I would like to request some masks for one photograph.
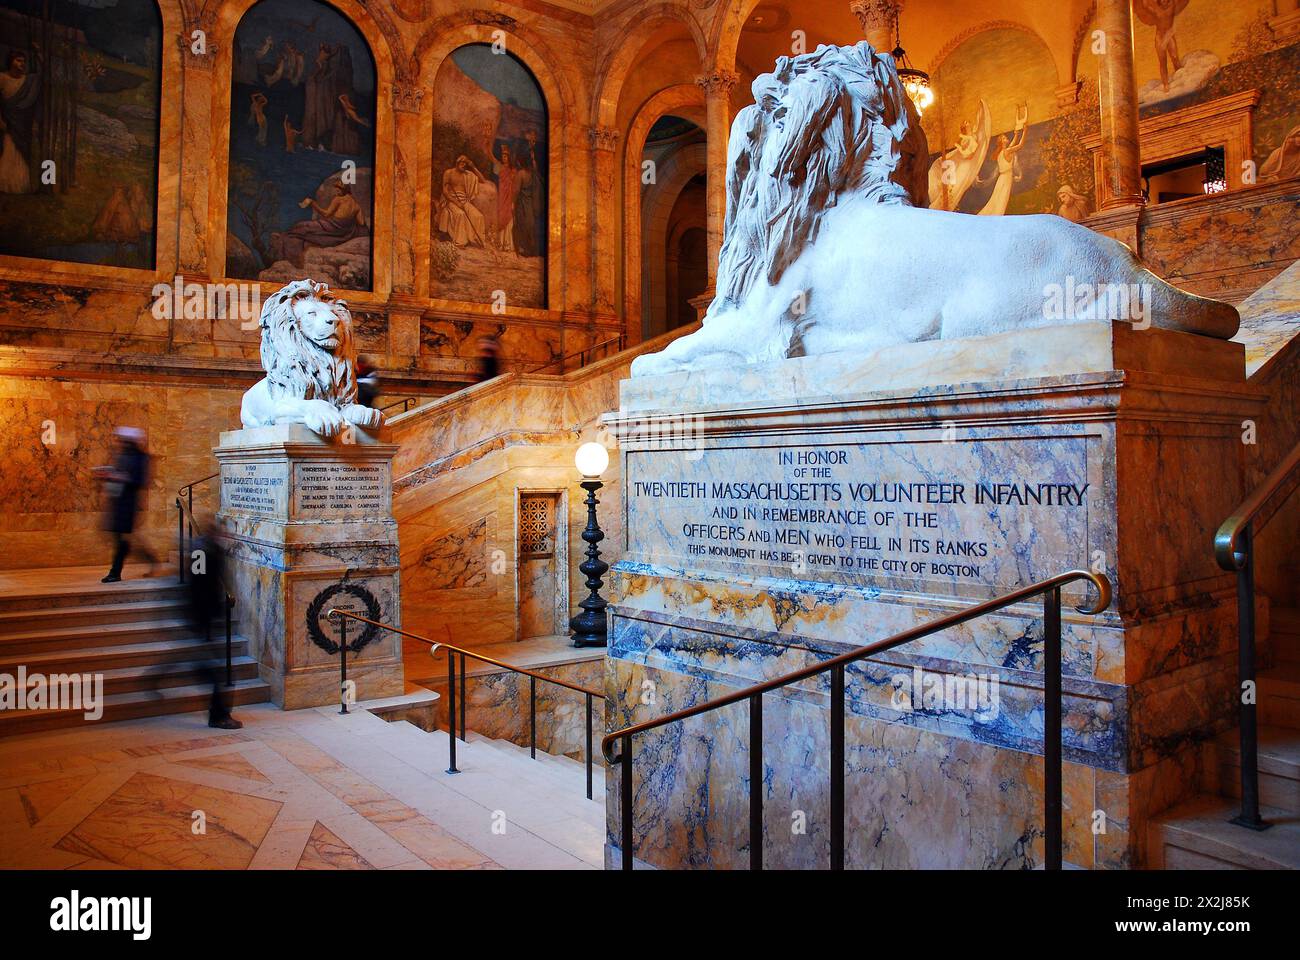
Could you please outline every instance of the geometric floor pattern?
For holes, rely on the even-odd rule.
[[[208,729],[205,713],[162,717],[0,740],[0,868],[97,869],[129,868],[234,869],[500,869],[488,831],[461,830],[470,843],[435,823],[437,785],[427,771],[385,756],[380,763],[334,707],[284,712],[267,703],[238,709],[244,729],[230,732]],[[592,869],[595,853],[580,859],[538,841],[530,849],[543,865]]]

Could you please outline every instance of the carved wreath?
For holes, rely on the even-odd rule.
[[[315,597],[309,606],[306,615],[308,631],[313,642],[330,655],[338,653],[341,646],[322,630],[320,623],[322,613],[333,598],[339,595],[349,595],[364,603],[366,618],[378,621],[381,611],[379,601],[368,589],[358,584],[341,582],[328,587]],[[374,640],[380,629],[373,624],[365,624],[359,635],[347,643],[347,650],[352,653],[357,653]]]

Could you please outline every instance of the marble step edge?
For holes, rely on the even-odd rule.
[[[15,633],[31,632],[42,629],[29,624],[55,624],[65,626],[87,626],[107,623],[146,622],[162,619],[175,619],[177,614],[184,615],[187,604],[186,598],[178,597],[156,598],[123,602],[13,610],[0,610],[0,637]]]
[[[462,773],[447,776],[446,785],[462,793],[460,775],[478,772],[507,789],[524,781],[529,788],[529,801],[540,802],[544,807],[593,824],[604,820],[604,802],[586,799],[584,791],[563,788],[549,780],[532,768],[534,761],[502,753],[480,743],[457,741],[457,765]],[[424,769],[446,770],[448,763],[448,738],[445,732],[426,733],[403,720],[410,731],[398,729],[392,738],[381,738],[378,744],[400,759]],[[420,752],[417,760],[414,750]]]
[[[29,652],[23,648],[32,647],[56,650],[61,645],[81,642],[86,645],[95,645],[94,640],[101,640],[103,646],[130,642],[131,638],[178,639],[193,638],[193,628],[186,619],[170,619],[138,623],[116,623],[101,625],[68,626],[61,628],[0,635],[0,655]]]
[[[188,589],[172,577],[120,581],[112,584],[88,584],[77,587],[59,587],[46,590],[35,589],[29,592],[12,592],[0,593],[0,612],[10,613],[35,610],[39,611],[67,607],[117,604],[169,599],[185,599]]]
[[[145,641],[137,644],[115,644],[104,646],[58,649],[0,656],[0,673],[16,673],[19,666],[25,666],[29,674],[37,672],[92,672],[139,666],[148,666],[187,661],[225,660],[225,642],[224,638],[205,641],[190,639]],[[233,635],[231,645],[232,656],[237,659],[248,655],[248,640],[240,635]]]
[[[576,790],[585,797],[586,773],[585,763],[571,761],[566,757],[561,765],[556,756],[538,749],[536,759],[529,755],[529,749],[505,740],[486,740],[489,746],[512,757],[517,757],[536,765],[536,771],[563,788]],[[603,790],[604,784],[603,771],[597,766],[593,764],[593,798]]]
[[[1152,844],[1162,843],[1247,869],[1300,869],[1300,821],[1277,808],[1261,807],[1261,815],[1275,825],[1266,831],[1254,831],[1228,822],[1237,810],[1232,799],[1210,795],[1201,795],[1153,819],[1149,829]]]
[[[104,696],[103,717],[95,721],[87,721],[80,710],[29,710],[0,712],[0,737],[63,728],[90,723],[101,723],[163,715],[190,713],[206,709],[211,695],[211,685],[191,685],[146,691],[136,691]],[[231,703],[235,706],[265,702],[271,699],[271,687],[260,679],[238,680],[230,690]]]

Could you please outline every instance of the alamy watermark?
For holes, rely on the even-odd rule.
[[[262,304],[260,283],[208,283],[185,282],[183,276],[177,274],[171,282],[162,282],[154,285],[150,293],[153,298],[152,315],[159,320],[189,319],[200,320],[238,320],[243,330],[256,329]]]
[[[85,719],[93,722],[102,718],[104,702],[103,689],[104,679],[102,674],[55,674],[29,673],[24,665],[20,665],[16,674],[0,673],[0,710],[61,710],[82,711]]]
[[[954,674],[934,673],[917,666],[908,674],[896,674],[892,678],[891,708],[905,712],[923,712],[931,714],[970,713],[978,722],[989,722],[997,718],[1000,708],[999,679],[996,674]]]
[[[1153,289],[1149,283],[1080,283],[1072,276],[1067,276],[1065,284],[1048,284],[1043,289],[1043,317],[1047,320],[1063,321],[1118,320],[1130,322],[1137,329],[1148,329],[1151,323]]]

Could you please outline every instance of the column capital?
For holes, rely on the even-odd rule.
[[[706,97],[716,96],[727,97],[739,81],[739,74],[732,71],[723,71],[719,70],[696,78],[695,82],[704,90]]]
[[[587,128],[588,141],[592,150],[610,152],[616,151],[621,138],[619,131],[610,127],[595,125]]]
[[[892,38],[895,20],[903,6],[903,0],[851,0],[849,5],[850,11],[856,18],[864,34],[870,39],[873,35],[888,35]]]
[[[392,85],[391,96],[391,101],[393,108],[396,112],[413,113],[420,113],[425,92],[423,88],[416,86],[401,85],[396,83]]]

